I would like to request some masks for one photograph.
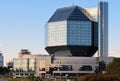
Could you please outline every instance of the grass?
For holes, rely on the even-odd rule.
[[[55,81],[67,81],[64,79],[58,79]],[[77,81],[74,79],[70,79],[70,81]]]
[[[16,78],[5,77],[2,79],[6,80],[11,81],[31,81],[27,78]]]
[[[2,79],[6,80],[11,81],[32,81],[28,78],[16,78],[5,77]],[[56,81],[67,81],[64,79],[56,79]],[[70,79],[70,81],[77,81],[74,79]],[[44,81],[43,79],[42,81]]]

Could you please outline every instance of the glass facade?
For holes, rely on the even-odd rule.
[[[23,72],[35,72],[35,70],[36,60],[34,58],[30,58],[26,59],[28,58],[25,58],[21,59],[14,59],[14,71],[16,72],[20,72],[18,73]]]
[[[98,33],[97,29],[98,26],[95,19],[85,10],[83,8],[76,6],[71,6],[73,7],[68,7],[57,9],[55,13],[53,15],[49,20],[47,23],[46,30],[46,48],[45,48],[49,54],[53,54],[61,56],[71,56],[69,55],[76,56],[82,56],[89,57],[93,55],[97,51],[98,43]],[[92,14],[94,14],[93,12]]]
[[[89,21],[60,21],[58,22],[49,22],[47,26],[47,32],[48,30],[47,34],[48,38],[47,36],[47,46],[51,46],[66,45],[83,45],[90,46],[91,44],[91,40],[92,42],[91,37],[92,36],[91,33],[92,35],[91,30],[91,22]]]
[[[32,59],[29,59],[29,71],[35,71],[36,65],[35,67],[36,61],[34,58],[30,58]]]
[[[55,46],[62,45],[66,45],[66,40],[67,42],[66,38],[67,40],[67,26],[66,28],[67,22],[65,21],[60,21],[56,22],[49,22],[47,26],[47,37],[48,35],[47,40],[47,44],[46,42],[47,46]]]
[[[14,59],[14,70],[17,72],[24,72],[28,70],[27,66],[28,68],[28,59],[21,59],[23,60],[19,59]]]
[[[108,57],[108,2],[100,2],[100,6],[99,15],[99,23],[98,21],[99,25],[99,53],[101,57]]]
[[[98,47],[98,26],[97,28],[98,23],[94,23],[94,46],[97,47]]]
[[[92,32],[91,26],[91,22],[89,21],[68,21],[67,34],[67,44],[70,45],[78,45],[83,46],[81,45],[86,46],[91,46],[92,41],[91,36],[92,38],[92,34],[91,30]]]
[[[85,57],[55,57],[54,63],[52,64],[57,65],[60,67],[63,67],[63,65],[66,66],[72,66],[72,71],[79,71],[81,67],[85,65],[88,66],[92,66],[95,71],[96,64],[97,66],[96,59],[97,58],[92,57],[94,58],[89,57],[85,58],[87,57],[83,58]],[[65,69],[67,70],[70,68]]]

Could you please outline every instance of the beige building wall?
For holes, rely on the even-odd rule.
[[[51,61],[51,56],[47,55],[42,55],[38,54],[40,55],[24,55],[21,57],[16,58],[12,59],[14,60],[14,71],[16,68],[20,69],[18,68],[22,68],[26,71],[27,71],[28,65],[28,58],[29,60],[29,64],[30,62],[29,67],[30,67],[34,70],[35,70],[34,76],[35,74],[35,76],[39,76],[41,77],[47,73],[45,72],[48,72],[50,67],[54,68],[55,67],[59,67],[57,68],[64,66],[72,66],[72,70],[69,72],[75,73],[76,72],[80,72],[80,68],[84,66],[91,66],[92,68],[93,73],[98,65],[98,61],[102,60],[105,60],[107,64],[108,63],[110,62],[114,59],[111,57],[112,58],[107,57],[109,58],[99,58],[99,60],[98,59],[97,57],[54,57],[53,62],[52,64]],[[55,72],[68,72],[70,71],[60,71],[60,69],[59,69],[56,71]],[[20,62],[23,61],[25,62]],[[34,67],[36,68],[33,68]]]

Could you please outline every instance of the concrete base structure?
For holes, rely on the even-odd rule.
[[[102,58],[94,57],[57,57],[53,56],[55,57],[48,55],[37,55],[25,54],[20,57],[16,58],[13,59],[14,63],[13,61],[14,69],[14,74],[15,76],[26,77],[30,75],[33,75],[37,77],[48,77],[52,76],[57,77],[65,77],[67,76],[72,78],[76,77],[76,73],[78,75],[84,74],[95,73],[96,68],[99,66],[99,61],[105,61],[105,63],[108,63],[112,61],[114,59],[111,57]]]

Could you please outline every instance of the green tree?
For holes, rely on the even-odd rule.
[[[99,66],[97,66],[95,72],[96,74],[101,73],[104,71],[105,71],[106,67],[106,63],[104,61],[100,61],[99,64]]]
[[[111,74],[116,73],[120,73],[120,58],[114,58],[112,62],[107,65],[106,70],[107,73],[113,73]]]
[[[100,72],[105,71],[106,65],[107,64],[103,61],[100,61],[99,64],[99,70]]]
[[[10,72],[9,68],[4,67],[0,67],[0,74],[4,75],[5,74]]]

